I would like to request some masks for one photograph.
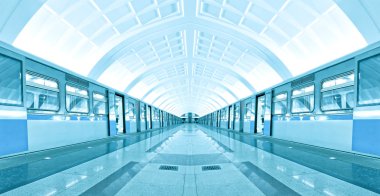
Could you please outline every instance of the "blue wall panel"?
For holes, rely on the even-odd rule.
[[[110,136],[113,136],[117,134],[116,123],[116,121],[110,121],[109,124],[109,128]]]
[[[270,136],[271,132],[270,134],[271,126],[271,122],[269,121],[264,121],[264,130],[263,134],[266,136]]]
[[[125,121],[126,131],[126,133],[131,133],[131,128],[130,121]]]
[[[353,135],[353,150],[355,151],[372,154],[379,155],[380,157],[380,120],[378,119],[373,119],[367,120],[362,119],[358,120],[354,120]]]
[[[255,121],[250,121],[250,128],[249,133],[254,133],[255,123]]]
[[[27,121],[23,119],[22,120],[14,119],[0,119],[0,156],[3,155],[9,154],[16,153],[28,150],[28,142],[27,125]]]

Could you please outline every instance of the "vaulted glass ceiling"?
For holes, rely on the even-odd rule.
[[[0,0],[0,40],[54,63],[62,67],[95,80],[126,93],[136,98],[179,116],[189,112],[203,115],[223,107],[294,76],[304,73],[335,59],[364,47],[379,40],[380,15],[375,8],[380,6],[380,1],[362,0],[343,1],[335,0],[164,0],[50,0],[29,1],[15,0],[10,2]]]

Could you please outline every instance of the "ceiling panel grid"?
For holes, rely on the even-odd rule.
[[[177,116],[187,112],[194,112],[201,116],[244,98],[289,78],[306,72],[344,55],[364,47],[380,39],[379,16],[374,8],[380,4],[374,1],[354,1],[316,0],[305,1],[297,0],[197,0],[193,1],[175,0],[90,0],[72,1],[49,0],[45,1],[27,1],[36,10],[32,16],[21,14],[14,4],[3,6],[4,10],[0,15],[0,40],[9,40],[14,37],[10,44],[79,74],[89,77],[163,109],[174,112]],[[13,20],[19,16],[20,21],[13,24],[21,30],[16,35],[2,34],[7,27],[9,18]],[[18,4],[26,5],[26,1]]]

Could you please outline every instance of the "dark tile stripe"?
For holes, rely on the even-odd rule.
[[[69,149],[75,148],[75,146],[69,147],[66,149],[62,149],[62,152],[58,155],[52,155],[52,160],[43,160],[42,158],[37,160],[31,159],[33,160],[18,165],[0,170],[0,194],[52,175],[84,163],[105,155],[126,147],[164,132],[178,131],[178,128],[170,127],[172,128],[163,128],[151,131],[127,135],[124,137],[115,139],[115,141],[108,141],[104,143],[93,145],[92,149],[83,148],[72,151]],[[46,151],[44,155],[49,156]],[[30,155],[25,155],[26,159]],[[32,153],[30,156],[34,156]]]
[[[206,165],[215,164],[228,163],[230,162],[224,155],[220,153],[210,154],[198,154],[194,155],[174,154],[169,154],[159,153],[150,161],[151,163],[166,164],[171,163],[169,164],[176,165],[190,166],[201,165]]]
[[[248,179],[266,195],[277,195],[281,196],[285,195],[289,196],[294,195],[299,195],[299,194],[288,187],[261,169],[250,162],[241,162],[234,165],[248,178]]]
[[[85,196],[103,195],[107,196],[110,195],[114,195],[122,189],[137,173],[141,171],[141,169],[146,166],[145,162],[144,164],[136,162],[129,162],[129,163],[113,173],[109,176],[89,189],[80,195]]]
[[[380,194],[380,169],[369,167],[362,164],[358,164],[346,158],[344,160],[340,160],[337,154],[333,156],[337,156],[337,160],[332,161],[328,159],[332,154],[331,152],[327,152],[316,147],[312,147],[301,144],[292,144],[290,143],[286,144],[277,141],[273,142],[266,139],[261,139],[254,135],[253,134],[241,133],[234,131],[227,130],[219,128],[208,127],[204,127],[205,131],[209,130],[234,139],[267,152],[304,166],[347,182]],[[289,149],[287,145],[297,145],[298,148]],[[359,156],[352,155],[350,159],[354,160],[359,158]],[[263,143],[257,141],[267,141]],[[361,157],[361,160],[365,158]]]
[[[167,138],[155,145],[150,148],[151,149],[146,150],[146,152],[153,152],[158,148],[165,142],[170,138],[173,136],[171,136]]]
[[[222,143],[217,140],[216,141],[213,137],[209,136],[207,137],[209,137],[214,141],[227,152],[234,152],[232,149]]]

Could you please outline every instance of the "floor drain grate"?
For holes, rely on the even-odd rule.
[[[208,166],[202,166],[202,171],[217,170],[221,170],[221,167],[218,165],[210,165]]]
[[[178,166],[166,165],[161,165],[159,168],[159,170],[167,170],[174,171],[178,171]]]

